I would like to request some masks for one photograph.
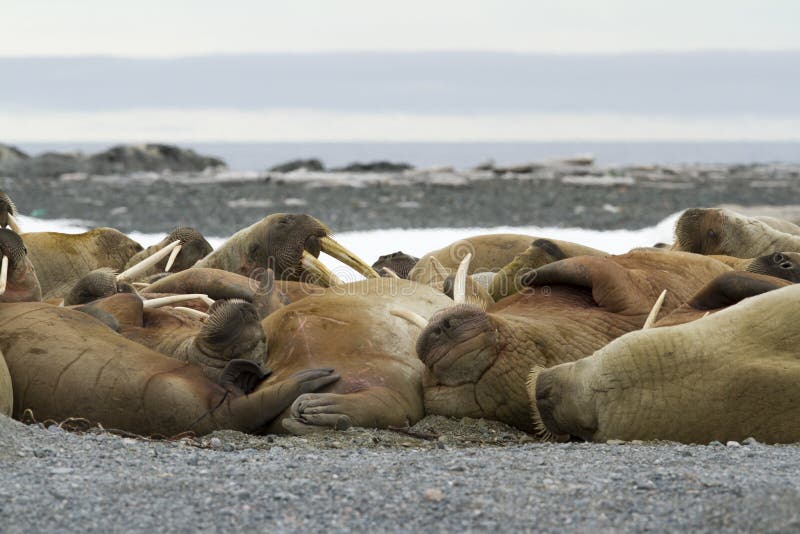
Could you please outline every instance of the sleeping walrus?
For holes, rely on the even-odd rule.
[[[800,333],[796,323],[800,310],[800,285],[791,285],[750,298],[710,316],[681,325],[633,332],[619,338],[586,358],[547,369],[536,367],[529,376],[529,392],[535,419],[545,437],[572,436],[591,441],[622,440],[668,440],[690,443],[738,441],[751,437],[765,443],[787,443],[800,441]]]
[[[679,306],[710,280],[731,269],[720,262],[700,255],[650,249],[634,251],[625,255],[604,257],[584,256],[562,260],[532,271],[523,281],[526,290],[501,300],[486,310],[470,305],[454,307],[434,315],[417,340],[417,353],[429,371],[424,384],[426,413],[446,416],[495,419],[528,431],[533,428],[526,386],[527,370],[536,365],[547,367],[582,358],[627,332],[641,328],[660,293],[668,290],[662,307],[666,313]]]

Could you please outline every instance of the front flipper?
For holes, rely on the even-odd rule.
[[[345,413],[353,408],[351,395],[347,395],[331,393],[304,394],[297,398],[291,408],[291,417],[282,421],[283,427],[292,434],[301,435],[327,430],[344,430],[352,426],[352,419]]]
[[[271,370],[262,368],[259,364],[250,360],[240,359],[232,359],[226,365],[219,380],[219,384],[236,396],[250,394],[256,387],[260,383],[271,374]]]

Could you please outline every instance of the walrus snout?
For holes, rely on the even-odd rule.
[[[590,441],[598,428],[591,405],[587,401],[587,394],[578,387],[579,382],[576,378],[576,371],[579,366],[575,364],[564,364],[547,369],[539,367],[534,368],[529,379],[529,393],[532,403],[534,422],[544,438],[557,441],[566,441],[571,436]]]
[[[251,303],[237,299],[217,301],[208,309],[209,316],[201,331],[198,341],[204,345],[208,353],[213,354],[216,359],[229,360],[233,358],[246,359],[259,362],[264,360],[266,352],[266,336],[256,309]]]
[[[377,261],[373,263],[372,268],[384,277],[392,275],[384,269],[389,269],[399,277],[403,279],[408,279],[410,272],[420,259],[399,251],[386,255],[380,256]]]
[[[772,254],[758,257],[751,261],[746,270],[750,272],[771,276],[795,283],[800,282],[800,253],[788,252],[777,252]]]
[[[494,361],[496,354],[494,328],[488,315],[478,307],[470,304],[464,304],[447,308],[434,315],[417,340],[416,349],[419,357],[442,384],[455,385],[471,381],[476,382]]]

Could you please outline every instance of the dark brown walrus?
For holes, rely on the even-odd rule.
[[[187,431],[203,434],[219,429],[232,429],[249,432],[261,429],[287,408],[301,394],[317,390],[337,380],[339,376],[330,369],[305,370],[260,388],[252,394],[238,396],[207,379],[197,366],[166,357],[120,336],[95,319],[77,311],[41,303],[0,304],[0,348],[5,356],[12,378],[14,394],[14,416],[18,418],[27,410],[31,410],[36,419],[61,421],[71,417],[82,417],[93,423],[142,435],[173,435]]]
[[[523,281],[531,289],[502,300],[485,311],[470,305],[449,309],[435,315],[419,337],[416,351],[430,371],[425,384],[425,405],[427,413],[458,417],[479,417],[499,420],[528,431],[533,431],[532,417],[526,386],[528,371],[535,365],[547,367],[581,358],[625,333],[642,327],[650,310],[662,291],[667,289],[664,311],[669,312],[685,301],[710,280],[731,269],[720,262],[704,256],[651,249],[634,251],[625,255],[605,257],[584,256],[562,260],[537,269]]]
[[[326,285],[334,285],[339,282],[317,258],[322,251],[368,277],[379,276],[369,265],[330,237],[330,230],[320,221],[309,215],[277,213],[268,216],[256,223],[237,232],[215,251],[197,263],[194,267],[214,268],[228,271],[252,278],[267,269],[272,269],[279,280],[309,280],[311,276]]]
[[[131,257],[143,249],[140,245],[117,230],[110,228],[97,228],[81,234],[67,234],[52,232],[25,233],[21,236],[27,248],[29,257],[34,267],[41,286],[43,300],[63,298],[81,278],[93,270],[104,267],[120,272]]]
[[[190,268],[198,261],[212,252],[213,248],[199,231],[190,227],[180,227],[175,229],[157,244],[148,247],[130,258],[125,267],[127,269],[159,251],[174,241],[179,241],[179,245],[172,251],[169,257],[165,258],[145,272],[138,274],[137,279],[142,280],[154,275],[169,272],[176,273]]]
[[[207,318],[201,319],[194,315],[170,307],[149,309],[144,307],[142,299],[132,294],[118,294],[79,308],[85,313],[91,309],[106,311],[115,318],[121,335],[144,346],[173,358],[198,365],[210,380],[221,383],[226,366],[233,360],[245,360],[261,365],[266,357],[266,337],[261,324],[261,320],[252,304],[239,300],[219,300],[212,305]]]

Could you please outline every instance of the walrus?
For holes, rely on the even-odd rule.
[[[199,231],[190,227],[179,227],[170,232],[162,241],[145,249],[131,257],[125,265],[125,269],[129,268],[162,249],[174,241],[179,241],[179,245],[173,249],[169,257],[163,260],[138,276],[139,279],[144,279],[150,276],[167,272],[179,272],[191,267],[198,261],[212,252],[213,248]]]
[[[428,319],[437,309],[454,305],[453,301],[431,287],[406,280],[393,278],[375,278],[327,289],[322,295],[304,298],[268,316],[262,323],[268,338],[268,357],[266,363],[273,373],[261,386],[268,387],[305,367],[334,366],[342,378],[322,391],[298,397],[294,404],[270,425],[268,431],[301,434],[329,428],[343,429],[352,426],[383,428],[413,424],[423,417],[422,381],[425,370],[414,349],[419,327],[392,313],[414,313]]]
[[[468,274],[472,275],[476,273],[496,272],[513,260],[516,256],[524,251],[536,238],[531,236],[516,234],[484,234],[456,241],[448,246],[427,253],[418,261],[408,274],[409,279],[421,283],[428,284],[440,275],[438,265],[442,266],[448,274],[452,274],[466,255],[471,254],[471,258]]]
[[[219,429],[231,429],[247,432],[259,431],[288,407],[300,394],[315,391],[336,381],[339,376],[330,369],[307,369],[261,387],[249,395],[236,395],[237,377],[230,377],[232,387],[228,389],[209,380],[197,366],[165,356],[124,338],[91,317],[75,310],[39,303],[0,304],[0,347],[10,371],[14,393],[13,416],[18,419],[28,409],[36,419],[61,421],[71,417],[81,417],[94,424],[144,435],[172,435],[189,431],[199,435]]]
[[[261,324],[261,319],[253,305],[242,300],[234,299],[217,301],[209,308],[207,317],[189,314],[182,310],[169,307],[159,308],[146,308],[141,298],[132,294],[118,294],[93,303],[90,308],[103,310],[111,314],[117,321],[119,333],[128,339],[168,356],[198,365],[209,379],[219,383],[224,369],[231,360],[245,360],[260,365],[266,358],[266,336]],[[84,306],[79,309],[86,312],[90,307]]]
[[[553,262],[572,257],[587,255],[592,256],[606,256],[610,254],[593,248],[570,242],[543,238],[536,238],[531,242],[529,247],[519,254],[511,261],[503,266],[493,278],[488,288],[489,295],[496,301],[522,290],[521,278],[526,274],[538,268]]]
[[[97,228],[81,234],[67,234],[52,232],[42,232],[26,233],[21,236],[27,248],[29,256],[41,285],[43,299],[62,298],[66,295],[79,279],[95,269],[106,267],[118,272],[122,270],[131,257],[142,250],[141,245],[113,228]]]
[[[501,300],[486,310],[467,304],[450,308],[434,315],[419,336],[416,349],[419,357],[429,371],[423,384],[426,413],[457,417],[472,417],[498,420],[527,431],[534,431],[526,387],[527,371],[535,365],[547,367],[581,358],[627,332],[641,328],[661,292],[668,290],[662,308],[667,313],[692,296],[699,288],[718,275],[731,270],[728,266],[705,256],[652,249],[635,251],[619,256],[584,256],[569,258],[545,265],[523,278],[526,290]]]
[[[800,310],[800,285],[791,285],[750,298],[704,318],[680,325],[633,332],[619,338],[585,358],[546,369],[537,366],[530,374],[528,387],[536,425],[546,437],[574,436],[588,441],[627,440],[666,440],[690,443],[740,441],[749,437],[765,443],[792,443],[800,440],[800,332],[795,323]]]
[[[19,302],[42,301],[42,294],[40,284],[32,263],[28,257],[27,249],[21,237],[13,231],[7,228],[1,228],[0,233],[0,287],[0,302]]]
[[[727,209],[715,208],[709,209],[695,208],[686,210],[676,221],[674,249],[683,251],[709,255],[724,255],[742,258],[753,258],[779,252],[800,252],[800,236],[782,231],[761,219],[744,216]]]
[[[21,230],[15,217],[18,214],[16,206],[11,198],[4,192],[0,190],[0,228],[9,228],[16,233],[21,233]]]
[[[194,267],[222,269],[248,277],[252,277],[268,268],[273,270],[278,280],[307,280],[312,276],[324,285],[336,285],[342,282],[317,259],[321,251],[339,260],[367,277],[380,277],[369,265],[330,237],[330,230],[321,222],[310,215],[277,213],[270,215],[248,227],[237,232],[216,250],[196,263]]]
[[[269,269],[261,270],[257,275],[253,273],[251,278],[220,269],[193,267],[193,268],[175,273],[160,279],[141,289],[141,294],[186,294],[199,293],[207,295],[213,300],[238,299],[243,300],[254,305],[260,317],[263,318],[282,307],[289,302],[280,291],[275,291],[276,282],[273,271]]]
[[[408,279],[409,273],[420,259],[400,251],[389,254],[380,256],[377,261],[371,267],[382,276],[392,276],[393,274],[402,279]]]

